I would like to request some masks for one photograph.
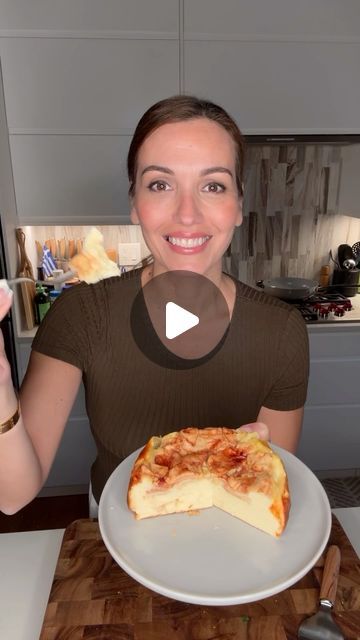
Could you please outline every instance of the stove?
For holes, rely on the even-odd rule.
[[[286,302],[293,304],[300,312],[307,323],[319,321],[330,321],[334,319],[334,317],[341,317],[353,308],[350,299],[339,293],[332,292],[332,293],[326,291],[321,293],[317,292],[305,299],[292,301],[288,300]]]

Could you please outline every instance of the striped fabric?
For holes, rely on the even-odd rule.
[[[43,268],[44,275],[48,277],[52,275],[53,270],[57,268],[56,267],[55,261],[50,250],[48,249],[46,245],[44,245],[43,248],[42,268]]]

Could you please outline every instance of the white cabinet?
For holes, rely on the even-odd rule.
[[[140,116],[154,101],[179,92],[179,0],[131,0],[107,0],[104,4],[93,0],[56,0],[50,3],[33,2],[30,11],[27,0],[0,3],[0,53],[19,225],[54,224],[110,224],[129,223],[128,185],[126,175],[126,158],[130,137]]]
[[[22,225],[47,224],[71,225],[112,224],[129,223],[128,182],[126,172],[126,156],[130,140],[130,136],[80,135],[26,135],[12,137],[11,148],[18,210]]]
[[[360,83],[356,82],[360,61],[360,14],[358,2],[354,0],[336,0],[330,3],[326,0],[305,0],[300,3],[296,0],[273,0],[265,3],[261,0],[224,0],[220,4],[215,0],[185,0],[184,45],[184,68],[185,90],[218,101],[234,115],[243,131],[248,134],[290,133],[295,134],[360,133],[358,106],[360,98]]]
[[[360,102],[360,83],[356,81],[360,64],[360,16],[358,0],[250,0],[125,0],[54,0],[50,3],[8,0],[0,3],[0,53],[18,213],[17,225],[119,224],[129,222],[125,157],[135,124],[145,109],[157,100],[179,92],[194,93],[219,102],[233,114],[245,134],[360,133],[358,106]],[[354,201],[343,205],[353,216]]]
[[[239,36],[251,40],[256,38],[261,39],[277,38],[283,40],[305,38],[309,40],[313,39],[340,38],[356,38],[360,32],[360,16],[358,0],[300,0],[267,0],[224,0],[220,3],[216,0],[184,0],[184,28],[185,36],[194,38],[219,37],[230,39]]]
[[[356,144],[343,147],[342,152],[341,180],[340,182],[338,211],[342,215],[356,217],[360,218],[360,173],[359,169],[360,165],[360,144]]]
[[[309,328],[310,350],[311,357],[308,395],[306,403],[302,436],[297,454],[309,467],[316,471],[360,468],[360,327],[338,325]]]

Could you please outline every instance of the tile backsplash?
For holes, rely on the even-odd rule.
[[[339,208],[339,193],[341,188],[342,146],[313,145],[261,146],[254,145],[247,148],[244,186],[243,223],[235,232],[231,245],[224,259],[224,269],[241,280],[253,285],[257,280],[286,275],[318,279],[321,265],[329,264],[334,266],[329,257],[330,248],[335,258],[338,245],[342,243],[353,244],[360,239],[360,218],[341,215]],[[35,269],[37,265],[35,239],[43,244],[47,238],[83,239],[90,227],[86,226],[25,226],[26,246],[29,257]],[[141,246],[141,259],[150,254],[138,225],[103,226],[97,225],[104,236],[105,249],[117,249],[119,242],[139,242]]]
[[[353,244],[360,239],[360,219],[342,215],[339,209],[339,194],[341,186],[342,146],[308,145],[282,146],[248,146],[244,182],[243,224],[235,232],[230,250],[224,260],[227,270],[242,281],[252,284],[261,279],[280,276],[298,276],[318,279],[321,265],[334,266],[329,257],[329,249],[336,258],[338,244],[342,243]]]

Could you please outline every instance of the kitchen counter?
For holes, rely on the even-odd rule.
[[[335,317],[332,313],[330,319],[307,323],[308,328],[322,328],[325,326],[333,326],[338,325],[342,326],[346,325],[353,326],[360,326],[360,293],[350,299],[353,307],[353,309],[346,312],[344,316],[340,317]],[[32,329],[19,331],[17,336],[19,341],[30,341],[31,343],[36,334],[37,326]]]
[[[38,640],[41,629],[64,531],[63,529],[5,534],[0,534],[0,637],[9,640]],[[333,511],[346,533],[358,556],[360,557],[360,507],[335,509]]]

